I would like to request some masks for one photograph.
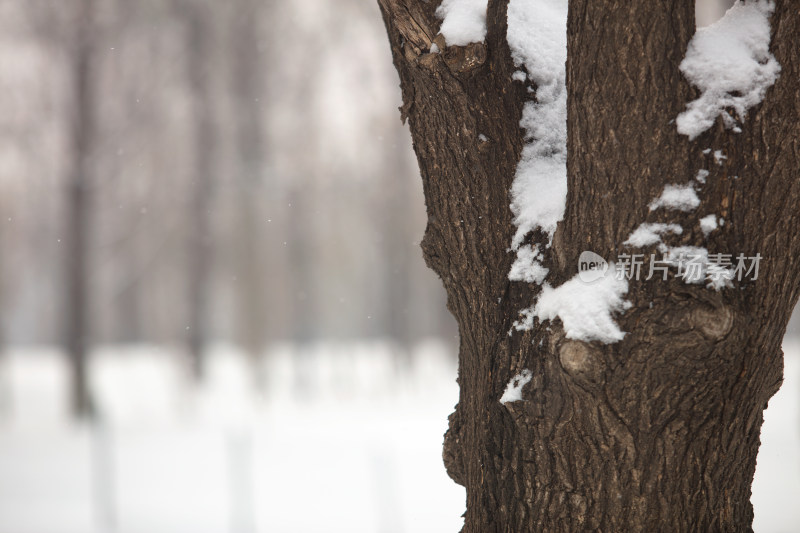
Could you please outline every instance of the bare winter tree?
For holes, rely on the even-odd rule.
[[[240,267],[241,279],[237,286],[240,314],[241,342],[255,362],[262,353],[268,340],[265,332],[268,315],[265,284],[263,276],[264,268],[263,247],[258,243],[261,237],[260,226],[264,211],[260,210],[265,179],[265,141],[262,106],[266,99],[263,78],[265,60],[260,43],[262,10],[270,9],[269,3],[253,0],[239,0],[236,4],[235,14],[231,26],[232,41],[232,82],[236,105],[235,116],[238,155],[237,164],[241,234],[239,240],[238,256]],[[259,385],[263,386],[261,372],[255,367],[256,379]]]
[[[187,343],[192,361],[192,367],[195,378],[202,379],[204,372],[203,358],[210,336],[209,329],[212,248],[213,239],[211,218],[213,182],[215,178],[217,145],[214,101],[212,89],[213,4],[202,0],[188,0],[178,3],[186,22],[187,50],[187,71],[193,103],[192,112],[195,120],[194,137],[194,164],[190,206],[188,266],[188,292],[189,312],[187,328]]]
[[[71,362],[73,412],[79,417],[91,415],[91,404],[88,386],[88,372],[87,367],[89,327],[89,286],[88,265],[90,218],[92,208],[90,178],[90,159],[94,147],[96,126],[94,86],[95,82],[94,58],[96,49],[95,5],[93,0],[81,0],[75,5],[73,31],[68,54],[70,65],[69,72],[72,77],[72,97],[73,101],[70,134],[69,167],[66,188],[65,260],[64,307],[64,344]]]
[[[563,214],[551,229],[539,223],[518,234],[525,195],[511,192],[522,162],[557,161],[558,143],[547,144],[558,124],[548,120],[547,107],[559,99],[558,85],[548,77],[547,51],[554,34],[537,31],[559,1],[488,0],[483,34],[476,39],[439,33],[457,2],[428,2],[424,0],[379,0],[403,93],[402,118],[409,121],[425,192],[429,220],[421,248],[427,263],[441,278],[460,331],[459,376],[460,398],[445,438],[444,459],[449,475],[467,491],[464,531],[750,531],[753,517],[750,495],[764,407],[783,381],[781,339],[800,290],[800,181],[796,174],[800,158],[799,12],[794,1],[778,0],[773,11],[763,2],[741,3],[729,31],[771,31],[771,44],[747,60],[770,81],[756,102],[741,103],[749,94],[732,89],[703,129],[675,123],[691,100],[709,98],[702,90],[715,85],[714,71],[693,85],[680,67],[695,33],[695,5],[681,0],[612,2],[569,0],[566,28],[565,134],[566,188]],[[588,249],[606,258],[646,253],[645,271],[664,256],[669,279],[629,279],[592,299],[590,286],[577,278],[579,255]],[[673,256],[678,249],[716,251],[763,259],[757,280],[725,278],[724,287],[706,286],[707,275],[692,279]],[[559,196],[545,179],[526,196],[537,221],[551,205],[539,199]],[[524,4],[534,7],[522,25],[515,18]],[[598,328],[610,332],[611,337],[586,333]],[[768,71],[780,63],[778,81]],[[527,267],[510,277],[511,265]]]

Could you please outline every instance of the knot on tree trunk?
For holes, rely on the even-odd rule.
[[[731,331],[734,321],[734,314],[731,308],[726,306],[712,307],[707,307],[703,306],[692,311],[691,320],[696,328],[700,330],[705,336],[713,340],[721,340]]]
[[[462,47],[451,47],[444,50],[442,54],[445,62],[450,70],[455,74],[470,71],[484,64],[487,57],[487,51],[484,43],[471,43]]]
[[[599,382],[603,380],[604,366],[599,351],[590,344],[584,342],[571,340],[565,342],[560,346],[559,353],[559,360],[563,369],[570,375],[574,377],[578,377],[587,379],[593,382]]]

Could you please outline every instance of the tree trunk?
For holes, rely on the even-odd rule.
[[[238,156],[238,202],[240,235],[238,239],[237,267],[241,274],[237,284],[237,294],[240,313],[238,322],[241,342],[252,361],[255,385],[262,391],[266,387],[265,378],[259,364],[267,343],[268,302],[265,284],[266,278],[262,245],[264,212],[261,207],[264,202],[265,143],[262,104],[265,100],[263,77],[266,63],[265,57],[259,51],[259,40],[261,33],[260,19],[264,3],[260,0],[241,0],[235,4],[237,8],[232,28],[233,36],[232,80],[236,106],[235,113]]]
[[[193,114],[196,122],[194,134],[194,171],[189,210],[188,295],[189,307],[188,311],[187,342],[191,359],[193,376],[200,381],[204,376],[204,353],[208,346],[210,305],[212,248],[211,222],[212,192],[216,160],[216,128],[211,74],[212,48],[211,42],[213,38],[210,5],[204,2],[188,2],[183,4],[186,14],[188,48],[187,52],[188,74],[193,102]]]
[[[71,166],[66,187],[65,262],[65,276],[63,309],[64,329],[64,345],[71,364],[72,382],[72,409],[75,416],[81,418],[89,416],[92,410],[88,385],[87,361],[89,326],[88,237],[92,207],[89,177],[91,156],[95,134],[93,62],[95,33],[93,0],[82,0],[79,4],[77,13],[76,42],[71,53],[74,103],[72,110],[70,138],[71,146]]]
[[[764,407],[782,382],[781,338],[799,293],[800,183],[794,174],[800,160],[800,137],[797,41],[800,12],[779,1],[772,19],[772,51],[783,68],[779,81],[767,91],[763,104],[751,110],[739,135],[718,124],[693,141],[677,133],[674,120],[695,94],[678,69],[694,30],[694,4],[683,0],[614,2],[570,1],[567,31],[568,185],[566,212],[545,255],[549,283],[555,287],[575,276],[580,252],[590,249],[608,259],[632,250],[622,244],[641,222],[668,222],[663,210],[650,212],[648,205],[668,184],[689,182],[701,168],[710,171],[696,211],[677,215],[685,230],[679,243],[763,258],[759,278],[719,292],[678,280],[631,281],[626,298],[633,305],[617,320],[626,337],[615,345],[569,340],[559,319],[523,332],[511,330],[520,310],[532,305],[540,287],[507,280],[513,257],[508,251],[514,231],[509,192],[524,140],[519,124],[523,105],[530,96],[524,84],[512,81],[513,66],[506,38],[506,0],[489,0],[486,42],[446,48],[436,54],[427,53],[437,33],[436,4],[413,0],[379,0],[403,92],[402,118],[408,118],[423,181],[429,220],[422,245],[425,261],[441,277],[460,332],[459,374],[460,398],[445,438],[444,459],[449,475],[467,490],[464,532],[511,531],[751,531],[753,512],[749,501]],[[511,378],[528,368],[533,376],[517,402],[498,402]],[[706,240],[694,216],[716,212],[727,222]],[[727,158],[718,161],[706,149],[721,150]],[[543,234],[535,231],[532,242],[544,242]]]

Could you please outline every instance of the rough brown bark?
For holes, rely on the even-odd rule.
[[[559,321],[508,336],[518,312],[532,303],[536,288],[506,279],[513,256],[507,252],[513,232],[508,195],[523,141],[518,119],[529,92],[510,78],[514,69],[505,39],[506,0],[489,0],[486,43],[444,49],[441,54],[427,54],[438,30],[434,3],[417,0],[379,0],[403,92],[402,118],[408,118],[423,181],[429,220],[422,246],[427,264],[440,275],[460,331],[459,377],[460,399],[445,439],[444,458],[450,477],[467,488],[464,532],[513,531],[750,531],[754,512],[749,501],[763,410],[782,380],[781,338],[800,290],[800,183],[794,171],[800,162],[800,136],[797,37],[800,33],[800,14],[790,1],[779,2],[773,17],[773,52],[784,70],[762,105],[750,111],[742,134],[734,134],[718,125],[693,142],[678,134],[673,121],[695,94],[677,69],[694,29],[694,5],[681,0],[614,2],[571,0],[568,27],[568,206],[546,260],[550,284],[558,285],[576,274],[578,254],[587,248],[609,259],[629,250],[621,244],[640,222],[668,221],[664,213],[646,207],[667,183],[687,183],[701,168],[711,171],[697,211],[668,219],[684,226],[680,244],[706,246],[719,252],[763,256],[759,280],[718,292],[676,280],[632,282],[627,298],[634,305],[617,321],[628,334],[621,343],[606,345],[567,340]],[[523,390],[524,401],[501,405],[498,401],[510,379],[524,368],[535,376]],[[726,218],[725,226],[705,240],[696,220],[711,212]],[[705,149],[722,150],[728,158],[719,166]]]

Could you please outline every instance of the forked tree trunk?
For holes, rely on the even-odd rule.
[[[570,0],[568,26],[568,195],[565,215],[545,256],[549,283],[555,286],[575,276],[579,253],[589,249],[609,259],[629,250],[622,243],[641,222],[667,222],[661,211],[649,212],[648,205],[668,183],[687,183],[702,169],[710,170],[698,210],[669,218],[682,223],[681,244],[712,247],[720,252],[763,257],[758,279],[719,292],[671,278],[667,281],[632,281],[626,298],[634,305],[617,320],[626,337],[614,345],[567,340],[560,320],[508,335],[520,310],[530,305],[540,288],[506,278],[514,256],[507,252],[513,233],[509,191],[523,143],[520,115],[529,92],[510,78],[515,70],[506,41],[506,0],[489,0],[486,42],[427,53],[437,33],[436,3],[419,0],[379,0],[403,91],[402,115],[409,120],[423,181],[429,220],[422,246],[427,264],[441,276],[460,330],[459,378],[460,399],[445,439],[444,458],[450,477],[467,488],[465,532],[514,531],[750,531],[753,517],[750,495],[764,407],[782,382],[781,340],[800,287],[800,184],[796,172],[800,162],[799,13],[794,2],[778,1],[772,20],[772,51],[782,67],[781,78],[769,89],[762,105],[751,110],[739,135],[718,124],[694,141],[678,134],[673,121],[695,94],[677,69],[694,31],[694,5],[683,0],[610,2]],[[502,404],[498,401],[511,378],[525,368],[532,370],[533,378],[522,390],[523,401]],[[696,219],[699,213],[718,213],[727,223],[705,241]],[[728,156],[717,165],[713,150]]]

